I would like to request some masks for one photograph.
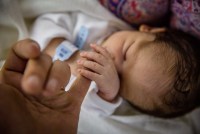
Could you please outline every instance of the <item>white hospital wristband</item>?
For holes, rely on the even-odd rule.
[[[56,49],[55,56],[54,54],[53,61],[57,60],[64,61],[68,59],[72,56],[72,54],[78,50],[78,48],[74,46],[74,45],[67,41],[63,41],[62,43],[61,41],[61,45],[60,43]]]

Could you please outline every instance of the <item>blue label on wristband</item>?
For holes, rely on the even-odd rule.
[[[68,48],[63,45],[59,45],[56,49],[56,51],[55,60],[59,59],[59,60],[63,61],[69,58],[72,54],[72,53]]]
[[[75,40],[75,43],[74,43],[77,48],[79,49],[83,48],[83,46],[85,43],[87,39],[89,32],[88,28],[87,28],[83,26],[81,26],[80,30]]]
[[[56,49],[55,56],[54,54],[53,61],[58,60],[59,60],[63,61],[69,59],[72,54],[78,50],[74,45],[67,41],[63,41]]]

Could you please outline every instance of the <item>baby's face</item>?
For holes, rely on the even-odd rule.
[[[120,91],[120,95],[124,98],[128,100],[134,105],[144,110],[150,110],[154,108],[158,105],[162,105],[161,101],[161,97],[168,91],[167,85],[169,84],[171,78],[166,72],[164,65],[168,66],[164,61],[157,59],[155,55],[156,47],[154,47],[153,42],[155,38],[155,35],[151,33],[134,31],[122,31],[124,32],[119,32],[112,35],[103,43],[103,47],[105,47],[112,56],[117,69],[121,80]]]

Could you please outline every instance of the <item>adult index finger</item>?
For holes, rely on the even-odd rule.
[[[22,87],[25,92],[32,95],[37,95],[41,93],[43,91],[46,80],[48,76],[49,71],[52,65],[52,59],[47,55],[42,53],[38,58],[30,59],[27,64],[24,73],[22,80]]]
[[[26,64],[26,61],[31,58],[35,58],[39,56],[40,54],[40,48],[38,44],[34,41],[29,39],[25,39],[25,40],[18,41],[11,49],[9,55],[8,55],[5,63],[3,67],[6,70],[19,72],[23,72]]]
[[[72,85],[68,92],[69,97],[72,98],[73,101],[78,104],[81,105],[84,98],[89,88],[91,81],[92,80],[87,79],[87,78],[80,75],[78,75],[76,79]]]

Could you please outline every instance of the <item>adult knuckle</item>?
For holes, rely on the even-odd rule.
[[[42,54],[41,58],[43,59],[41,60],[47,61],[49,63],[53,62],[52,61],[52,59],[49,55],[45,54]]]

